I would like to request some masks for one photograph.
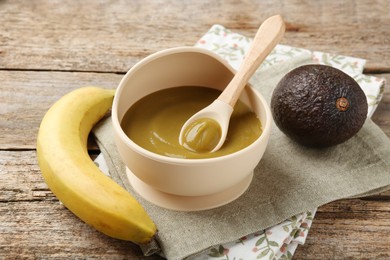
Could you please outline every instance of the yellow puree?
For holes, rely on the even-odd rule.
[[[222,131],[220,126],[218,122],[210,118],[199,118],[190,124],[184,129],[184,133],[182,139],[182,143],[184,147],[192,151],[204,153],[205,152],[210,152],[216,147],[220,140],[222,135]]]
[[[239,101],[236,104],[230,122],[227,137],[223,146],[217,151],[212,153],[208,152],[193,152],[185,148],[179,144],[179,134],[183,125],[187,120],[191,116],[214,101],[219,96],[220,91],[211,88],[186,86],[184,87],[176,87],[155,92],[143,98],[134,104],[126,113],[121,123],[123,129],[130,139],[140,146],[152,152],[170,157],[183,158],[193,158],[195,159],[217,157],[233,153],[246,147],[252,143],[260,136],[262,132],[260,120],[256,116],[243,102]]]

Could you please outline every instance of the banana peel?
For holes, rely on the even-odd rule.
[[[37,141],[37,151],[38,163],[45,181],[51,190],[66,207],[83,221],[103,233],[111,237],[140,244],[145,244],[152,240],[157,231],[156,226],[143,208],[130,193],[102,173],[90,158],[87,148],[87,139],[92,128],[111,108],[115,90],[109,90],[97,87],[82,87],[67,94],[58,100],[46,113],[40,125]]]

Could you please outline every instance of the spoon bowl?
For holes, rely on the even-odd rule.
[[[260,26],[241,66],[228,85],[216,100],[208,106],[195,114],[186,121],[181,130],[179,136],[179,143],[187,149],[199,152],[205,152],[204,147],[209,147],[205,142],[211,139],[219,138],[215,145],[211,147],[206,152],[214,152],[220,149],[225,141],[228,130],[229,123],[233,108],[244,88],[253,74],[268,55],[282,38],[285,30],[285,25],[281,15],[275,15],[265,20]],[[214,120],[220,127],[220,131],[211,130],[202,128],[202,131],[196,132],[199,127],[198,120],[208,118]],[[194,139],[199,139],[199,142],[193,142]],[[203,135],[197,138],[196,134]],[[189,137],[187,133],[193,133]],[[204,138],[205,132],[207,136]],[[198,127],[197,129],[192,127]]]
[[[179,138],[182,137],[180,144],[184,146],[186,149],[197,152],[193,148],[188,145],[186,141],[183,140],[184,135],[185,137],[186,132],[190,130],[189,127],[191,128],[191,124],[192,124],[198,120],[202,119],[207,118],[214,120],[220,127],[220,135],[218,135],[219,140],[217,144],[212,149],[212,151],[218,151],[223,144],[224,143],[220,141],[226,139],[227,132],[231,115],[233,111],[233,107],[226,103],[218,99],[217,98],[214,102],[197,113],[187,120],[180,131]]]

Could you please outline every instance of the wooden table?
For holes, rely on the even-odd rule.
[[[51,104],[65,93],[85,85],[95,85],[111,88],[117,86],[124,73],[143,57],[162,49],[184,45],[190,46],[214,24],[218,23],[247,36],[253,36],[259,25],[268,16],[278,13],[283,15],[287,23],[287,33],[281,43],[298,47],[364,58],[368,60],[365,73],[390,79],[390,0],[345,1],[247,0],[214,1],[210,0],[182,1],[178,0],[120,1],[52,1],[46,0],[18,1],[0,0],[0,216],[0,259],[60,257],[66,258],[134,259],[143,258],[139,249],[131,243],[112,239],[95,231],[78,219],[63,206],[50,191],[41,176],[36,157],[36,136],[41,119]],[[342,259],[347,258],[390,259],[390,191],[381,194],[362,199],[340,200],[323,206],[319,208],[305,245],[298,248],[294,259]],[[386,88],[382,102],[372,118],[390,137],[390,90]],[[97,154],[96,146],[91,144],[91,154]]]

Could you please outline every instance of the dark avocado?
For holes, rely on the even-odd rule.
[[[366,96],[356,81],[348,75],[338,69],[324,65],[305,65],[292,70],[283,77],[274,90],[271,101],[271,108],[274,120],[279,129],[288,136],[294,140],[304,145],[315,147],[326,147],[339,144],[347,140],[356,134],[360,130],[364,123],[367,116],[368,106]]]

